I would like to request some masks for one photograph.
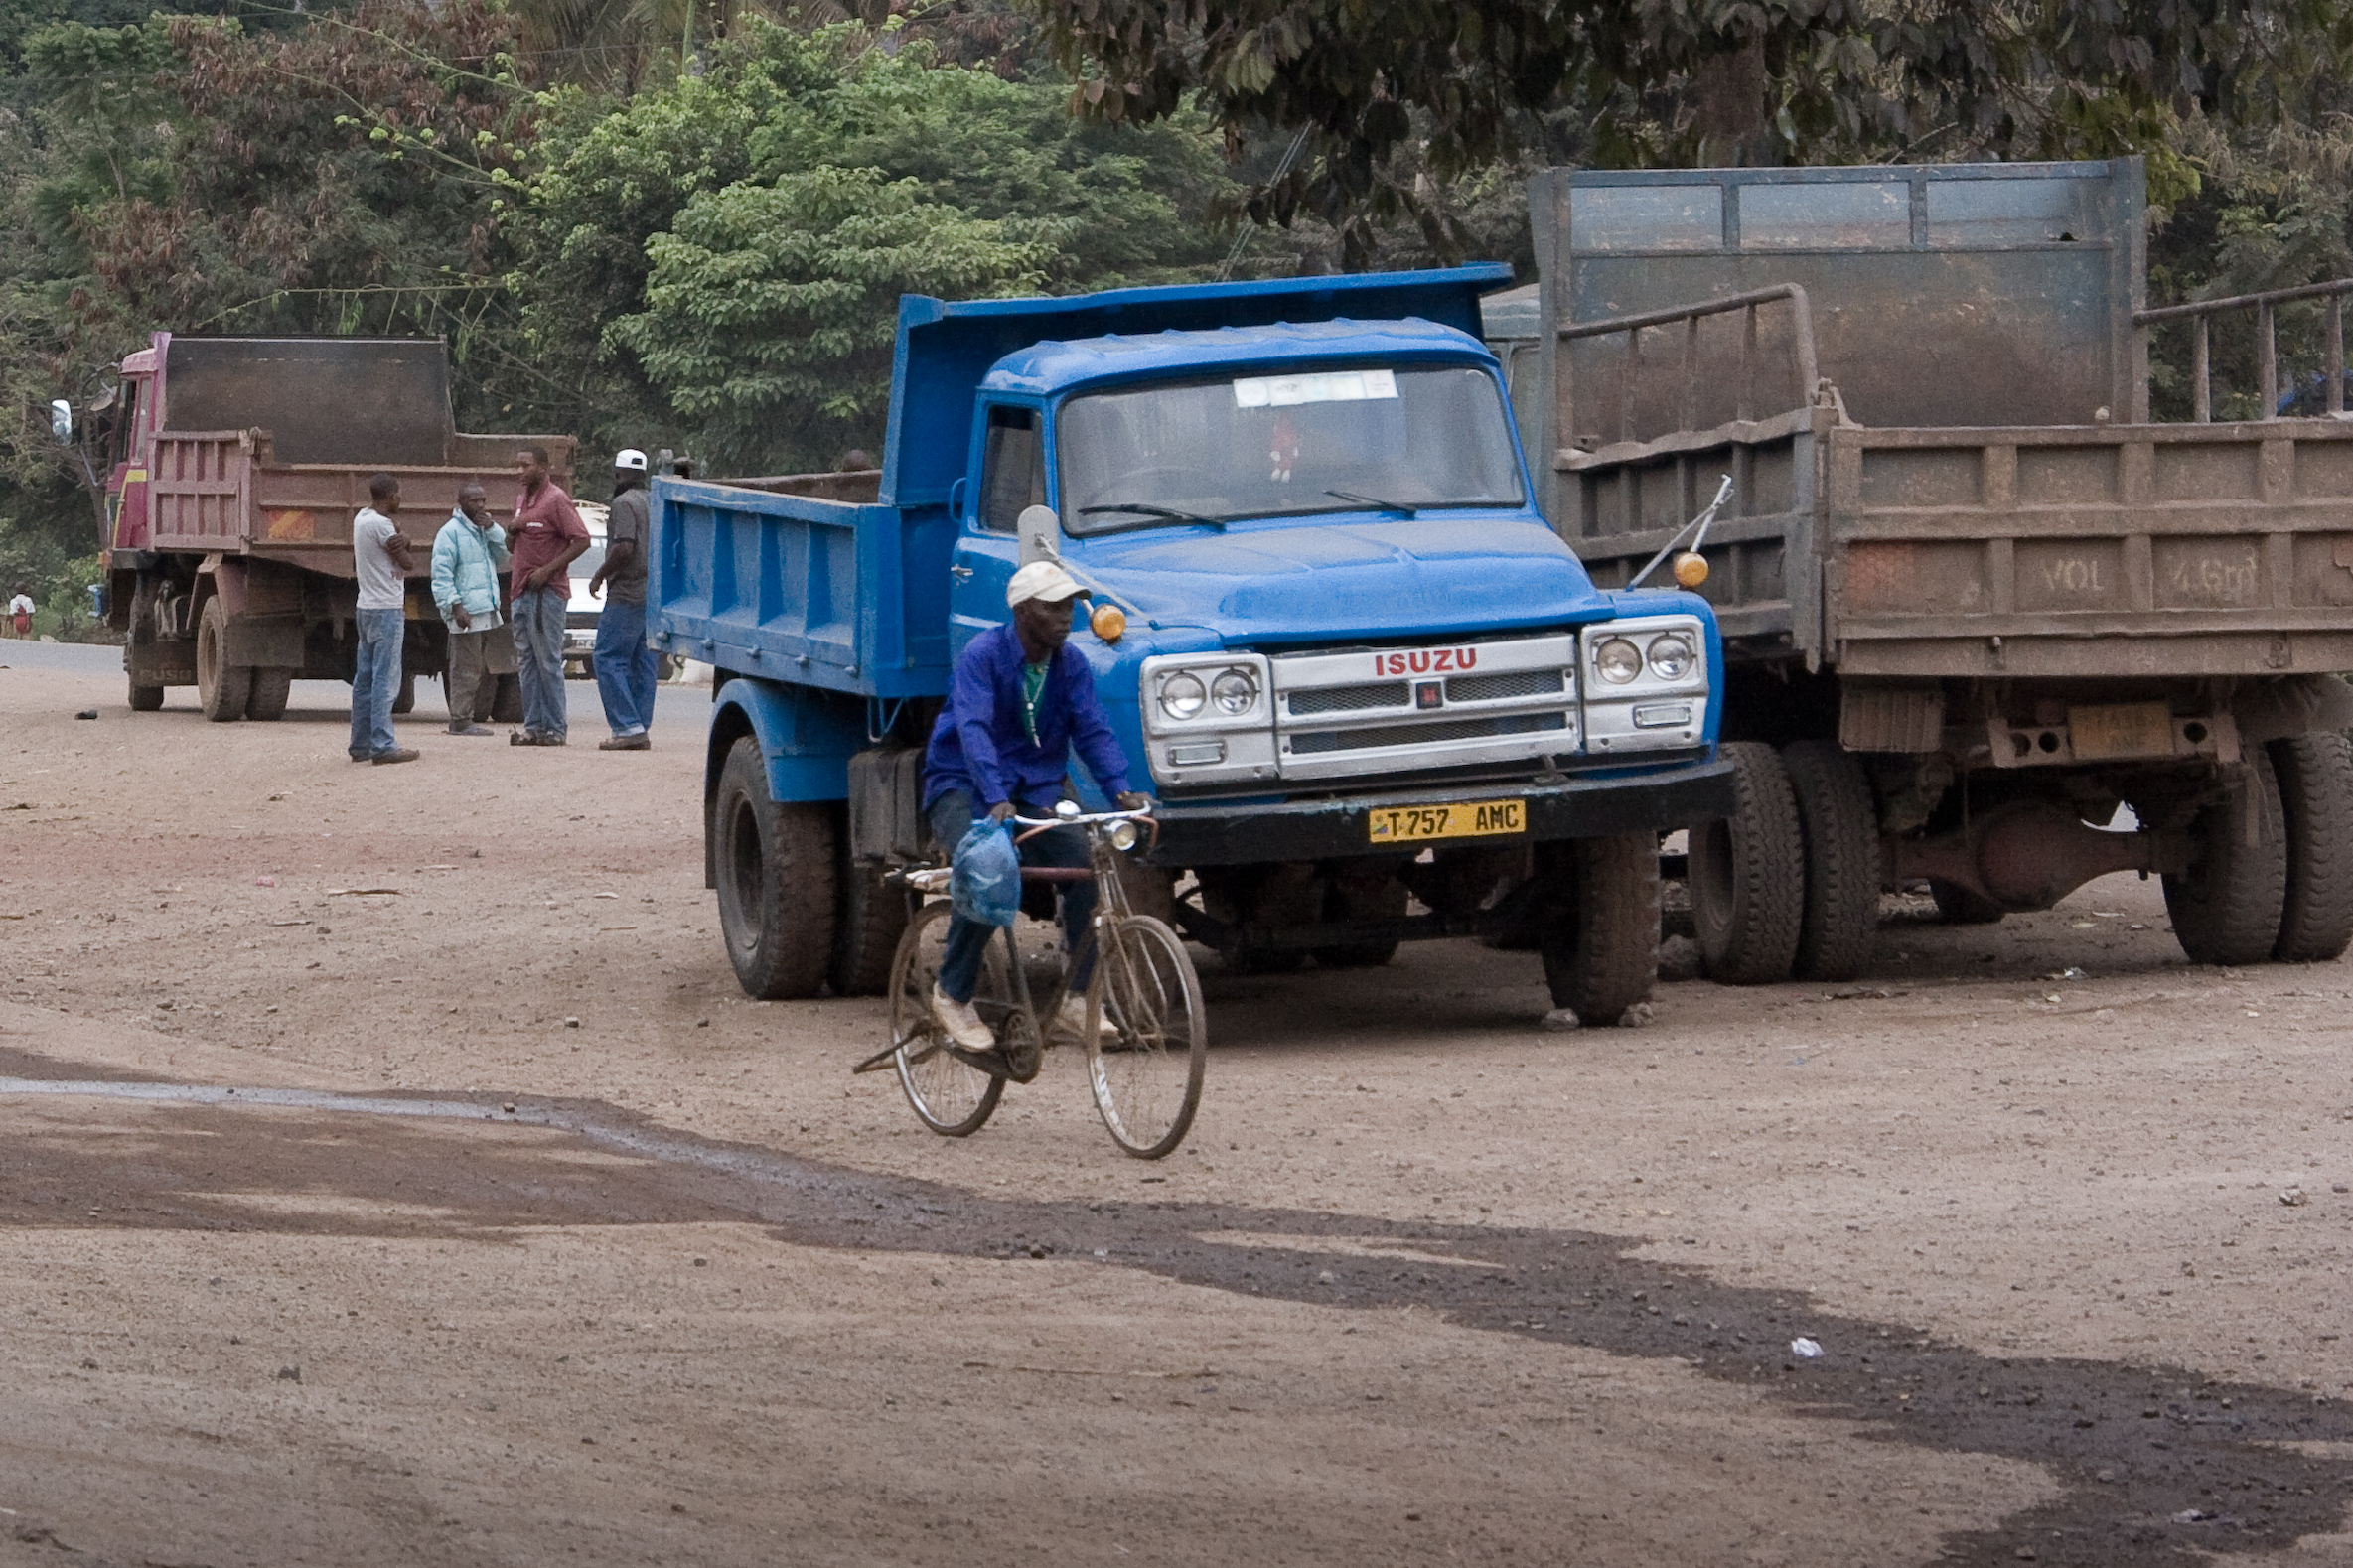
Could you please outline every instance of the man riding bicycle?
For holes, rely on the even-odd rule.
[[[983,632],[966,646],[955,668],[948,700],[932,733],[925,759],[925,810],[936,842],[953,852],[981,813],[1000,823],[1013,816],[1050,817],[1065,793],[1073,747],[1096,781],[1124,810],[1149,807],[1149,795],[1127,789],[1125,759],[1096,695],[1093,672],[1082,654],[1069,646],[1072,600],[1089,594],[1059,563],[1038,560],[1014,572],[1006,593],[1013,620]],[[952,920],[930,1005],[956,1046],[972,1052],[993,1049],[995,1038],[972,1004],[992,927],[958,916]],[[1084,878],[1062,885],[1061,917],[1067,960],[1077,965],[1055,1023],[1075,1037],[1085,1026],[1084,992],[1093,951],[1084,943],[1098,900],[1094,884]],[[1040,831],[1020,846],[1024,865],[1084,869],[1089,863],[1085,836],[1073,827]]]

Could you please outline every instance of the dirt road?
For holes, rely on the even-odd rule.
[[[702,885],[693,698],[665,717],[649,755],[574,749],[527,752],[404,731],[427,755],[404,769],[353,768],[329,687],[277,725],[209,726],[189,705],[130,716],[116,675],[0,668],[0,1563],[1414,1563],[1745,1564],[2353,1562],[2353,1347],[2346,1342],[2353,1142],[2343,965],[2219,971],[2182,961],[2152,883],[2098,882],[2050,914],[1964,929],[1891,900],[1871,979],[1849,988],[1664,986],[1651,1028],[1544,1036],[1534,960],[1454,942],[1407,948],[1387,970],[1208,981],[1214,1044],[1202,1120],[1178,1157],[1152,1167],[1116,1155],[1065,1059],[965,1143],[921,1133],[889,1077],[848,1074],[883,1026],[878,1002],[750,1003],[734,986]]]

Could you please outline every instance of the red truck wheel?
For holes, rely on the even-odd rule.
[[[711,819],[719,912],[726,948],[744,991],[763,1000],[815,996],[824,984],[834,945],[836,867],[832,809],[823,803],[780,803],[772,800],[758,738],[744,735],[730,749],[713,801]]]

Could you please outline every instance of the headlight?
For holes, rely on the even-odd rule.
[[[1126,819],[1113,824],[1108,831],[1108,838],[1113,847],[1122,852],[1131,850],[1138,840],[1139,834],[1134,822]]]
[[[1695,662],[1695,653],[1690,641],[1680,635],[1668,634],[1655,639],[1649,645],[1648,662],[1653,673],[1665,680],[1680,680],[1689,674]]]
[[[1257,689],[1254,682],[1246,671],[1230,669],[1219,674],[1212,683],[1210,690],[1211,697],[1220,713],[1225,717],[1236,718],[1246,715],[1253,708],[1257,699]]]
[[[1158,696],[1159,706],[1169,718],[1181,721],[1191,719],[1200,713],[1207,699],[1207,693],[1201,681],[1190,673],[1178,672],[1161,681]]]
[[[1637,679],[1643,667],[1643,655],[1634,643],[1622,638],[1612,638],[1599,645],[1594,654],[1596,672],[1605,680],[1618,685]]]

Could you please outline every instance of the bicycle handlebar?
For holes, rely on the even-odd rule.
[[[1010,820],[1023,827],[1086,826],[1122,821],[1147,821],[1152,819],[1153,806],[1131,810],[1116,810],[1105,812],[1039,819],[1028,818],[1016,814]]]

